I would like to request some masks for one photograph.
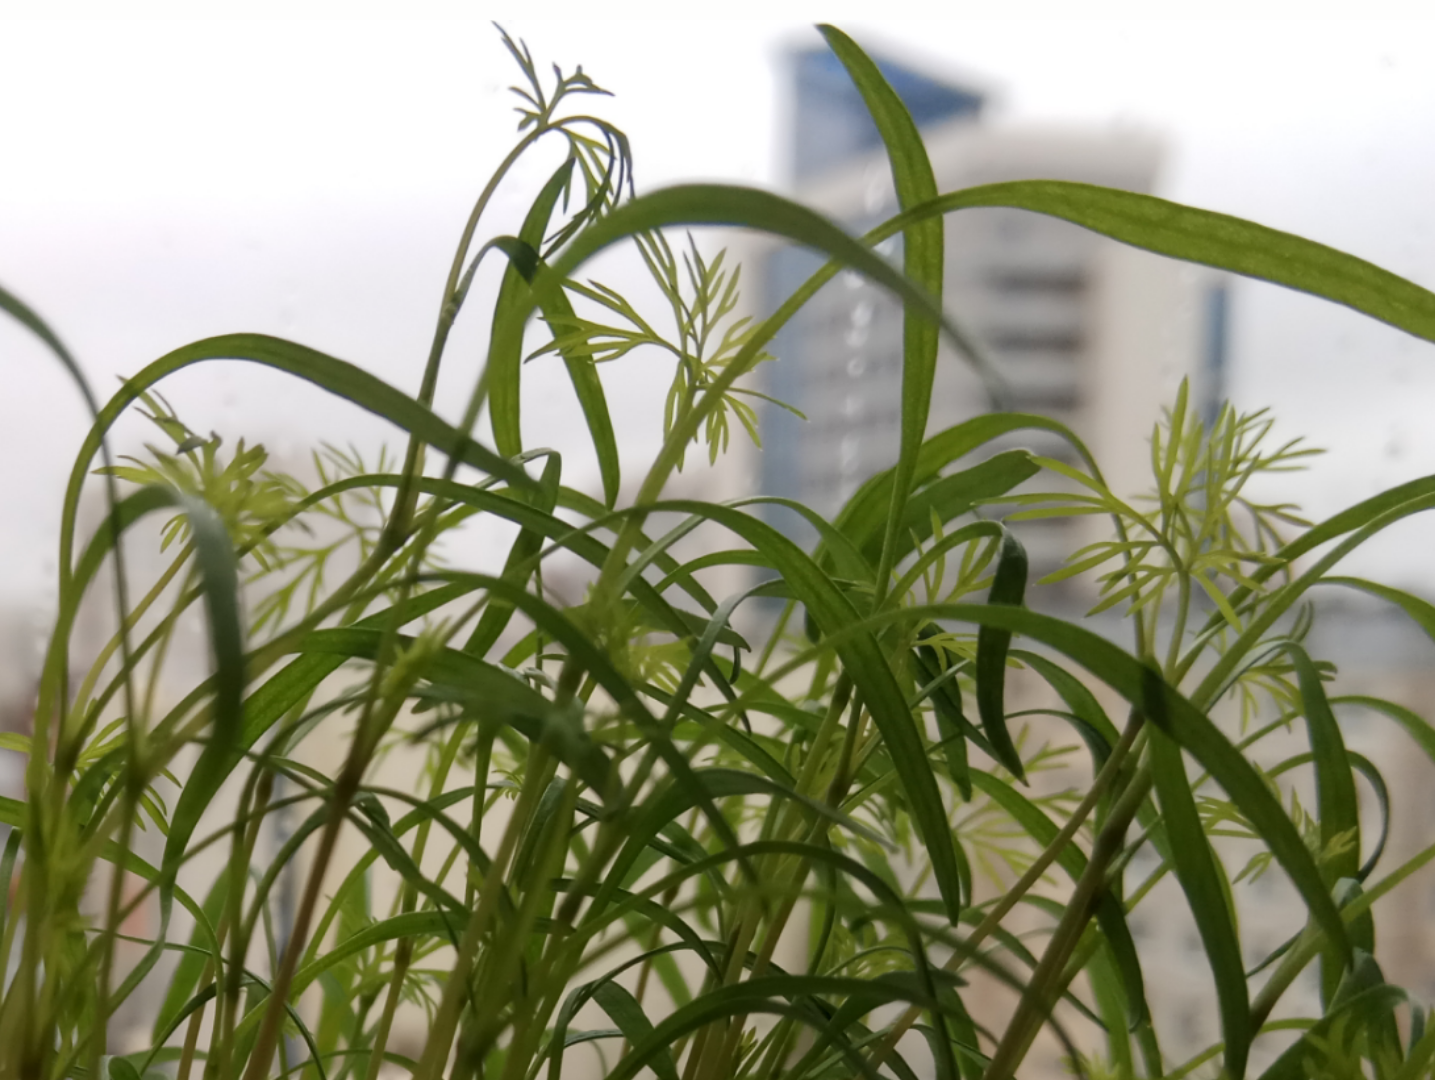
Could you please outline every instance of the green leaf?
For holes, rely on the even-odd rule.
[[[854,534],[862,523],[851,521],[849,533],[867,560],[875,564],[886,541],[883,534],[884,524],[895,514],[900,525],[897,538],[893,541],[894,565],[933,535],[933,514],[941,523],[946,523],[978,506],[1005,494],[1040,471],[1027,452],[1018,450],[1000,453],[985,462],[954,474],[936,479],[913,494],[902,508],[883,507],[880,516],[867,522],[861,532]]]
[[[295,972],[291,986],[291,996],[296,998],[324,972],[378,944],[409,937],[430,937],[448,943],[460,936],[461,927],[451,912],[430,910],[401,914],[372,923],[353,935],[335,943],[334,946]]]
[[[1329,705],[1319,671],[1301,645],[1291,644],[1286,647],[1296,674],[1312,752],[1314,759],[1320,839],[1323,851],[1330,851],[1339,837],[1347,842],[1339,854],[1327,855],[1325,865],[1327,880],[1333,882],[1341,878],[1355,878],[1359,871],[1360,854],[1358,805],[1352,767],[1339,726]],[[1329,974],[1327,1001],[1339,982],[1341,965]]]
[[[1095,462],[1084,445],[1067,427],[1046,417],[1016,413],[989,413],[948,428],[926,440],[917,453],[913,475],[914,487],[935,481],[943,468],[991,441],[1018,430],[1043,430],[1057,434],[1071,444],[1093,475],[1100,478]],[[834,524],[860,548],[882,534],[884,516],[890,511],[894,477],[892,469],[887,469],[864,482],[838,514]],[[985,479],[979,481],[973,476],[975,498],[988,498],[1006,491],[984,491]],[[824,542],[817,550],[816,557],[825,564],[830,555]]]
[[[533,203],[517,237],[525,256],[518,259],[511,252],[493,311],[488,360],[485,372],[489,385],[491,416],[496,446],[503,455],[513,457],[521,452],[521,404],[522,334],[505,334],[502,328],[509,319],[525,319],[531,309],[522,306],[541,260],[538,253],[558,199],[570,182],[576,159],[571,157],[558,168]],[[607,506],[613,507],[621,482],[616,440],[602,385],[592,358],[573,348],[559,348],[582,408],[596,452]],[[544,298],[543,311],[551,326],[564,326],[575,318],[573,307],[561,289]]]
[[[520,586],[531,576],[536,566],[545,532],[529,527],[521,529],[510,550],[503,570],[504,578]],[[483,657],[499,638],[510,621],[513,607],[502,603],[490,603],[483,613],[464,647],[464,652]],[[549,452],[539,482],[539,492],[531,494],[531,502],[541,513],[551,516],[556,505],[560,486],[562,463],[560,454]],[[450,483],[443,485],[455,495],[465,495],[473,490],[468,486]]]
[[[941,654],[930,646],[920,645],[914,650],[913,663],[927,682],[919,691],[914,707],[924,698],[931,698],[937,720],[949,776],[964,800],[971,801],[973,791],[966,745],[967,729],[971,727],[964,714],[960,687],[956,684],[955,675],[962,665],[954,665],[942,671]]]
[[[218,513],[200,498],[175,491],[171,497],[188,518],[208,616],[211,645],[215,661],[213,734],[204,754],[222,756],[237,742],[243,721],[242,700],[245,682],[243,635],[239,610],[237,561],[231,540]]]
[[[1435,342],[1435,295],[1409,281],[1363,260],[1318,243],[1231,216],[1198,209],[1150,196],[1087,184],[1049,180],[1027,180],[979,186],[941,196],[894,219],[893,228],[905,227],[906,221],[973,207],[1008,206],[1058,217],[1130,245],[1189,262],[1208,265],[1309,293],[1351,308],[1421,338]]]
[[[1076,677],[1045,657],[1023,650],[1012,650],[1010,656],[1036,671],[1061,697],[1079,724],[1075,725],[1092,756],[1093,776],[1100,771],[1121,736],[1091,691]]]
[[[654,1030],[653,1025],[633,995],[617,983],[605,980],[596,986],[593,995],[595,1001],[620,1029],[630,1044],[637,1044],[651,1038]],[[646,1064],[660,1080],[678,1080],[679,1075],[670,1051],[665,1047],[658,1047]]]
[[[181,791],[172,813],[163,864],[167,873],[173,874],[182,860],[195,829],[219,787],[257,741],[293,707],[306,699],[324,678],[341,667],[343,655],[301,655],[253,691],[243,703],[243,723],[237,737],[223,756],[202,754]],[[399,611],[404,621],[414,620],[469,592],[468,586],[458,585],[434,590],[406,602]],[[387,608],[356,623],[354,629],[378,629],[389,625],[396,612]],[[171,712],[171,716],[183,715],[209,691],[206,680]]]
[[[888,572],[899,560],[897,545],[904,541],[904,513],[914,480],[917,454],[925,438],[939,343],[938,326],[914,306],[908,305],[904,312],[900,436],[898,460],[893,470],[892,493],[879,557],[875,559],[879,597],[888,589]],[[936,179],[919,130],[901,99],[884,78],[876,64],[845,34],[831,26],[821,24],[818,28],[856,86],[881,137],[888,158],[899,208],[905,210],[937,197]],[[914,222],[902,231],[905,276],[932,297],[943,297],[944,223],[939,218]]]
[[[1364,695],[1349,695],[1331,699],[1331,704],[1347,704],[1361,706],[1381,713],[1401,726],[1425,754],[1431,763],[1435,765],[1435,727],[1408,708],[1386,700]]]
[[[62,588],[71,576],[71,556],[80,491],[102,439],[121,414],[142,393],[165,378],[193,364],[216,360],[241,360],[260,364],[294,375],[394,424],[452,458],[520,487],[532,488],[537,485],[522,470],[456,429],[414,400],[361,368],[295,343],[259,334],[233,334],[205,339],[168,353],[125,382],[123,389],[105,404],[79,452],[67,487],[61,529],[61,564]]]
[[[522,362],[522,337],[501,334],[500,326],[518,310],[534,275],[539,257],[538,251],[548,230],[549,221],[560,197],[571,180],[576,161],[571,155],[555,171],[534,200],[518,233],[516,245],[500,245],[509,257],[493,307],[486,371],[489,387],[492,425],[496,449],[506,457],[514,457],[522,451],[520,415],[520,378]]]
[[[631,236],[677,226],[732,226],[749,228],[785,238],[821,252],[867,276],[933,320],[960,346],[969,344],[959,327],[944,315],[939,302],[860,242],[819,214],[770,192],[733,185],[693,184],[661,189],[625,203],[584,229],[535,282],[532,306],[541,306],[586,261],[613,244]],[[755,331],[708,391],[713,408],[735,380],[748,371],[780,323],[771,319]],[[684,447],[710,412],[695,409],[669,438],[670,447]],[[505,327],[505,334],[520,335],[522,320],[515,318]]]
[[[1149,1019],[1142,971],[1121,901],[1109,890],[1103,890],[1096,903],[1097,920],[1109,947],[1123,988],[1129,1026],[1133,1029]],[[1045,812],[1010,785],[990,774],[979,770],[972,773],[973,784],[1010,815],[1027,833],[1038,846],[1044,848],[1054,842],[1060,830]],[[1067,843],[1060,850],[1055,861],[1076,883],[1086,870],[1087,858],[1075,844]]]
[[[1235,924],[1195,802],[1178,743],[1165,733],[1172,726],[1153,713],[1148,715],[1158,729],[1150,732],[1150,764],[1175,864],[1176,873],[1197,926],[1215,982],[1225,1043],[1225,1070],[1236,1080],[1243,1077],[1253,1035],[1249,995]],[[1160,696],[1152,694],[1152,702],[1160,709]],[[1151,678],[1159,682],[1159,676],[1152,672]]]
[[[1435,642],[1435,605],[1407,592],[1362,579],[1342,576],[1330,576],[1321,580],[1320,584],[1345,586],[1385,600],[1400,608]]]
[[[1023,764],[1006,725],[1005,706],[1005,687],[1007,656],[1012,636],[1010,632],[999,627],[983,624],[979,631],[976,667],[978,711],[982,727],[1000,763],[1019,780],[1025,780]],[[1004,530],[998,564],[988,599],[988,604],[1020,606],[1023,602],[1027,573],[1026,551],[1012,533]]]
[[[189,942],[192,949],[182,953],[170,978],[169,988],[156,1016],[153,1028],[153,1042],[157,1045],[162,1044],[167,1032],[172,1031],[186,1005],[194,995],[204,968],[211,957],[202,949],[201,928],[197,925],[191,934]],[[228,900],[229,873],[223,871],[216,879],[203,903],[203,911],[211,926],[206,937],[214,937],[212,926],[218,922]]]
[[[679,1038],[705,1025],[732,1016],[764,1013],[790,1017],[821,1032],[828,1028],[824,1014],[805,1002],[809,999],[836,998],[867,1003],[867,1012],[889,1003],[915,1003],[927,1008],[943,1009],[942,1003],[925,995],[912,980],[874,980],[812,975],[767,975],[711,990],[661,1020],[650,1037],[638,1044],[608,1073],[607,1080],[631,1080],[661,1052]],[[880,1080],[880,1076],[859,1053],[845,1053],[849,1066],[871,1080]]]

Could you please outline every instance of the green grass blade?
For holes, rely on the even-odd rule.
[[[1354,876],[1355,881],[1364,882],[1375,869],[1388,843],[1391,823],[1391,802],[1388,787],[1381,773],[1369,759],[1347,748],[1345,752],[1352,768],[1366,777],[1374,792],[1380,813],[1381,823],[1379,836],[1371,851]],[[1284,772],[1315,761],[1314,753],[1306,752],[1286,759],[1268,771],[1268,775],[1273,779]],[[1332,705],[1349,699],[1331,699]],[[1366,948],[1353,938],[1353,945]]]
[[[417,436],[446,455],[522,488],[537,487],[524,471],[462,433],[410,397],[358,367],[299,344],[259,334],[232,334],[207,339],[179,348],[145,367],[105,404],[81,448],[71,474],[62,521],[62,583],[71,575],[71,554],[80,490],[104,436],[122,413],[141,393],[170,375],[193,364],[216,360],[238,360],[256,363],[296,376],[388,421],[404,431]]]
[[[898,560],[897,545],[903,538],[903,514],[914,479],[918,450],[925,439],[939,343],[939,328],[924,314],[909,304],[904,310],[900,433],[898,461],[894,467],[891,498],[878,564],[877,585],[879,602],[889,586],[888,573]],[[849,37],[833,27],[822,24],[819,29],[855,84],[884,144],[899,207],[904,210],[938,197],[935,176],[917,125],[901,100],[874,63]],[[938,218],[914,222],[903,231],[904,273],[933,298],[943,296],[944,248],[944,222]]]
[[[618,1027],[630,1044],[639,1044],[653,1037],[654,1026],[632,994],[615,982],[605,980],[594,989],[593,998]],[[647,1061],[647,1066],[659,1080],[679,1080],[677,1068],[667,1047],[658,1047]]]
[[[1000,206],[1020,208],[1061,218],[1119,241],[1169,257],[1207,265],[1303,291],[1353,309],[1425,340],[1435,341],[1435,294],[1375,265],[1322,244],[1227,215],[1189,207],[1151,196],[1068,181],[1032,180],[985,185],[948,194],[899,216],[894,225],[966,208]]]
[[[286,715],[289,710],[306,699],[324,678],[336,671],[343,663],[343,656],[311,654],[298,657],[250,693],[243,703],[243,723],[237,738],[223,757],[202,755],[180,794],[171,816],[163,864],[171,874],[182,859],[200,819],[222,783],[259,739]],[[435,589],[404,604],[401,613],[406,621],[418,618],[470,591],[461,585],[443,589]],[[378,629],[387,625],[395,613],[388,608],[354,624],[357,629]],[[172,711],[171,716],[182,715],[208,692],[208,681],[193,692]]]
[[[1319,833],[1322,855],[1321,867],[1331,886],[1343,878],[1355,879],[1359,873],[1361,852],[1358,807],[1351,760],[1348,756],[1342,735],[1326,696],[1320,674],[1305,649],[1292,643],[1287,648],[1296,675],[1314,763]],[[1328,1007],[1340,983],[1345,968],[1339,953],[1333,947],[1323,951],[1320,962],[1321,1000]],[[1342,844],[1339,851],[1334,850],[1337,843]]]
[[[208,615],[211,643],[216,666],[214,681],[214,733],[205,752],[223,756],[237,742],[243,722],[242,703],[245,682],[244,647],[239,606],[237,561],[231,540],[217,512],[202,499],[177,492],[173,494],[175,505],[184,511],[188,519]]]
[[[942,671],[942,654],[930,646],[919,645],[914,651],[912,661],[925,685],[920,688],[914,707],[925,698],[930,698],[936,716],[949,777],[965,801],[971,801],[973,790],[967,747],[967,729],[971,726],[964,714],[961,691],[955,680],[960,664]]]
[[[507,319],[525,319],[532,308],[522,305],[541,260],[539,253],[558,199],[571,181],[575,160],[570,157],[552,176],[530,208],[514,246],[501,245],[510,258],[494,308],[486,373],[495,444],[501,454],[511,458],[521,452],[521,406],[522,334],[503,332]],[[594,360],[573,349],[561,349],[561,354],[593,439],[607,506],[613,507],[621,481],[616,439],[602,384]],[[542,303],[543,313],[552,326],[570,325],[575,315],[567,296],[559,290],[546,295]]]
[[[1350,1050],[1350,1044],[1358,1035],[1369,1032],[1369,1037],[1389,1045],[1386,1038],[1394,1031],[1393,1009],[1408,999],[1404,990],[1385,983],[1371,956],[1361,953],[1359,969],[1343,982],[1341,998],[1267,1069],[1258,1080],[1302,1080],[1311,1075],[1319,1075],[1320,1066],[1330,1060],[1332,1048],[1342,1056]],[[1331,1038],[1338,1038],[1339,1047],[1331,1047]]]
[[[426,696],[467,705],[478,720],[510,724],[532,743],[542,743],[602,798],[610,791],[613,770],[604,751],[583,729],[581,715],[571,709],[565,710],[517,676],[460,650],[445,648],[435,650],[424,660],[422,677],[428,685]],[[378,658],[387,631],[375,627],[322,630],[308,635],[298,647],[305,654],[324,654],[369,660]],[[400,648],[413,648],[415,639],[396,634],[393,638]]]
[[[537,565],[545,532],[527,527],[521,529],[508,554],[503,571],[504,578],[520,586],[529,579]],[[502,634],[510,621],[513,611],[511,605],[491,603],[484,611],[464,647],[464,651],[477,656],[485,656]],[[549,453],[539,480],[539,492],[532,494],[531,502],[540,513],[551,516],[556,506],[561,482],[562,459],[557,453]],[[471,486],[445,482],[443,487],[455,495],[465,495],[472,491]]]
[[[1023,764],[1006,724],[1005,707],[1005,688],[1007,656],[1012,634],[1003,628],[984,624],[979,630],[976,666],[978,711],[982,727],[1000,763],[1019,780],[1025,780]],[[988,604],[1022,606],[1027,576],[1027,558],[1024,548],[1012,533],[1004,530],[996,572],[988,599]]]
[[[1363,579],[1340,576],[1322,578],[1320,584],[1345,586],[1390,602],[1400,608],[1435,642],[1435,605],[1407,592]]]
[[[522,451],[520,416],[520,380],[522,361],[522,337],[499,332],[503,322],[521,309],[520,301],[528,291],[553,211],[571,179],[576,162],[570,155],[558,168],[540,191],[527,213],[517,237],[518,244],[504,249],[509,258],[493,308],[486,370],[489,382],[492,427],[496,449],[506,457],[514,457]]]
[[[172,1030],[186,1004],[194,995],[206,963],[210,958],[201,946],[201,930],[197,925],[192,932],[189,943],[193,950],[182,953],[170,978],[169,988],[156,1016],[153,1027],[153,1042],[160,1045]],[[211,925],[217,923],[228,899],[228,873],[220,873],[203,902],[203,910]],[[211,928],[208,936],[214,936]]]
[[[848,534],[869,562],[877,564],[886,541],[887,524],[895,518],[900,526],[897,536],[890,542],[895,564],[932,536],[934,512],[941,523],[946,523],[982,504],[1007,493],[1039,472],[1040,468],[1024,450],[1002,452],[974,467],[934,480],[910,496],[903,506],[882,506],[879,515],[865,520],[847,519]]]
[[[918,451],[914,467],[913,484],[918,487],[935,480],[943,468],[991,441],[1019,430],[1044,430],[1058,435],[1071,444],[1094,477],[1101,477],[1095,462],[1085,445],[1064,425],[1045,417],[1016,413],[989,413],[948,428],[926,440]],[[893,469],[886,469],[864,482],[838,514],[833,523],[860,547],[876,536],[880,537],[881,523],[891,504],[893,477]],[[819,547],[818,556],[827,556],[826,547]]]
[[[641,233],[682,226],[727,226],[748,228],[787,239],[820,252],[866,276],[936,322],[977,363],[963,330],[943,314],[939,301],[825,217],[790,200],[759,189],[723,184],[689,184],[660,189],[632,200],[606,214],[575,237],[534,286],[534,305],[540,305],[589,259],[611,245]],[[755,360],[757,350],[777,328],[766,324],[763,335],[748,342],[743,352]],[[516,334],[519,330],[511,320],[504,333]]]
[[[1405,706],[1370,696],[1360,695],[1349,695],[1331,699],[1331,703],[1357,705],[1381,713],[1401,726],[1425,754],[1431,763],[1435,765],[1435,726]]]
[[[1177,742],[1166,735],[1163,729],[1150,732],[1150,761],[1157,794],[1173,852],[1177,877],[1186,895],[1215,980],[1225,1044],[1225,1070],[1236,1080],[1243,1077],[1253,1035],[1249,996],[1235,924],[1199,816]],[[1170,727],[1150,715],[1160,729]]]
[[[1328,702],[1320,674],[1303,647],[1291,643],[1286,649],[1296,674],[1314,762],[1321,848],[1329,853],[1338,838],[1353,839],[1339,854],[1326,854],[1324,862],[1329,881],[1357,877],[1360,854],[1358,805],[1352,767],[1339,726]]]

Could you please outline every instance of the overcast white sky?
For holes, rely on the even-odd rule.
[[[0,5],[0,102],[5,102],[0,174],[0,281],[33,304],[70,341],[100,388],[188,340],[243,328],[288,336],[371,368],[397,385],[415,388],[452,247],[475,192],[513,141],[506,87],[515,74],[485,18],[388,22],[379,19],[27,21]],[[1397,20],[1129,20],[1112,4],[1080,23],[1033,17],[885,23],[869,15],[843,18],[840,4],[831,17],[869,47],[990,88],[999,118],[1132,126],[1161,132],[1171,149],[1160,194],[1304,233],[1435,287],[1435,23]],[[577,63],[618,96],[600,107],[632,137],[640,189],[702,177],[781,187],[778,56],[815,33],[798,17],[714,22],[540,20],[500,15],[542,62]],[[1253,284],[1236,293],[1233,395],[1243,407],[1274,406],[1286,430],[1332,449],[1315,479],[1290,486],[1318,516],[1399,480],[1435,471],[1435,348],[1327,304]],[[6,512],[0,520],[0,597],[27,600],[44,588],[61,485],[85,424],[75,394],[20,333],[0,326],[0,462]],[[377,434],[285,381],[237,364],[175,379],[172,393],[198,428],[251,436],[291,452],[314,441]],[[1377,550],[1360,569],[1435,590],[1427,556],[1435,531],[1412,527]],[[459,395],[476,369],[482,326],[459,333],[446,394]],[[529,442],[565,439],[575,414],[561,410],[531,428]],[[654,381],[635,370],[612,373],[617,397],[639,401]],[[511,226],[524,176],[494,223]],[[1302,7],[1337,17],[1349,4]]]

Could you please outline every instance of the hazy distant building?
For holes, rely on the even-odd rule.
[[[1183,376],[1191,376],[1202,403],[1217,398],[1224,350],[1224,302],[1214,276],[1113,242],[1066,222],[1017,209],[980,208],[947,215],[944,306],[982,346],[1008,389],[1007,408],[1059,418],[1088,442],[1118,492],[1146,487],[1149,431]],[[766,391],[804,412],[806,421],[772,408],[764,414],[763,492],[796,498],[830,517],[866,478],[896,461],[900,415],[902,309],[890,294],[854,273],[844,273],[822,290],[775,339],[777,361],[765,366]],[[941,192],[1014,179],[1065,179],[1149,193],[1155,186],[1162,150],[1150,135],[1100,128],[1016,128],[983,120],[983,93],[878,61],[921,127]],[[860,96],[833,55],[812,50],[794,54],[793,162],[794,196],[860,234],[897,212],[888,162]],[[967,363],[944,340],[928,435],[990,408],[991,400]],[[824,262],[808,250],[782,246],[767,253],[763,290],[770,311]],[[1036,570],[1048,570],[1083,541],[1081,518],[1025,524],[1022,531]],[[1032,431],[1006,442],[1071,460],[1061,440]],[[773,518],[802,540],[812,537],[795,518],[777,512]],[[877,246],[880,254],[900,262],[899,237]]]

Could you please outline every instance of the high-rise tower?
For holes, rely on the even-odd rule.
[[[1214,399],[1221,357],[1220,308],[1211,298],[1212,275],[1120,245],[1061,220],[1016,209],[980,208],[947,216],[944,306],[985,350],[1008,390],[1008,408],[1061,419],[1090,444],[1117,489],[1141,488],[1150,428],[1183,376],[1191,376],[1199,399]],[[779,335],[772,348],[779,362],[765,366],[768,392],[801,410],[807,421],[772,408],[764,416],[763,489],[833,515],[864,479],[896,460],[901,376],[901,306],[888,293],[854,273],[844,273],[822,290]],[[1161,157],[1160,142],[1146,134],[1115,129],[1011,126],[986,121],[982,92],[931,78],[889,61],[878,64],[920,125],[941,191],[1017,179],[1074,180],[1141,192],[1153,190]],[[792,54],[790,71],[795,85],[791,171],[797,200],[830,216],[860,234],[897,211],[889,169],[875,126],[840,63],[829,53],[813,50]],[[928,431],[929,435],[991,407],[986,392],[967,363],[944,343]],[[1084,540],[1080,519],[1054,519],[1022,529],[1036,571],[1045,572]],[[823,261],[810,251],[787,247],[770,250],[763,264],[769,309],[800,285]],[[1014,441],[1042,453],[1069,458],[1064,442],[1030,433]],[[811,538],[795,518],[773,516],[802,539]],[[900,239],[879,244],[877,251],[899,261]]]

